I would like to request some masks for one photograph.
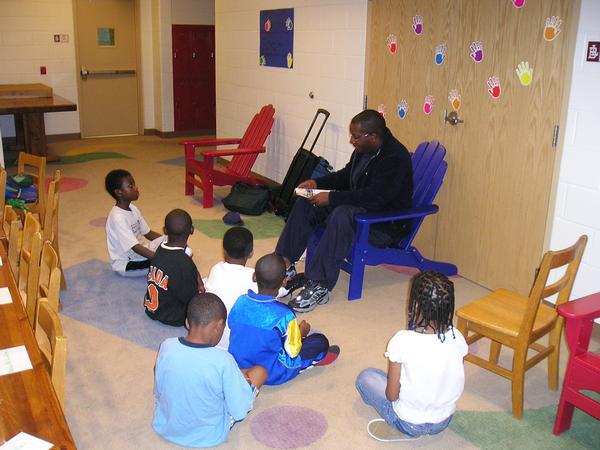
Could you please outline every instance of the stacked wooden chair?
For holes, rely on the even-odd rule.
[[[59,317],[56,311],[44,297],[38,303],[37,320],[35,326],[35,335],[39,345],[41,354],[48,371],[61,406],[64,411],[64,398],[66,366],[66,353],[67,339],[64,335]]]
[[[22,224],[16,211],[10,205],[3,205],[1,222],[8,243],[8,257],[30,324],[34,330],[43,360],[47,367],[60,404],[64,409],[64,390],[66,366],[66,348],[67,340],[63,333],[58,312],[62,274],[59,255],[55,248],[58,244],[58,188],[60,180],[60,171],[56,171],[54,179],[50,182],[43,208],[38,210],[38,214],[27,213]],[[6,175],[1,171],[0,180]],[[43,220],[43,227],[36,216]]]

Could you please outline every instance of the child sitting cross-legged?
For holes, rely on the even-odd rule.
[[[356,387],[364,402],[374,408],[382,418],[372,420],[368,427],[369,434],[377,440],[405,440],[400,437],[390,438],[390,430],[384,422],[403,434],[413,438],[423,435],[437,434],[448,426],[456,409],[456,403],[464,390],[464,374],[463,357],[468,353],[468,347],[462,334],[452,326],[454,311],[454,285],[446,276],[440,273],[430,271],[417,274],[413,279],[407,308],[408,330],[401,330],[392,337],[387,346],[388,372],[372,368],[365,369],[357,376]]]
[[[188,238],[194,232],[191,216],[185,211],[181,209],[174,209],[168,213],[165,219],[164,231],[168,239],[158,247],[152,259],[149,271],[147,288],[144,298],[144,305],[146,313],[150,318],[172,326],[184,326],[188,304],[192,297],[199,292],[204,292],[204,286],[197,268],[190,255],[191,251],[187,245]]]
[[[154,393],[156,406],[152,426],[160,436],[179,445],[191,447],[213,447],[225,441],[233,424],[245,418],[252,406],[258,390],[263,384],[267,376],[265,369],[259,365],[240,370],[232,356],[226,351],[215,347],[222,335],[226,319],[226,310],[222,301],[214,294],[205,293],[195,295],[188,304],[186,324],[189,334],[185,337],[167,339],[161,344],[156,361]]]
[[[329,346],[329,340],[322,334],[316,333],[310,334],[310,325],[304,320],[298,323],[295,314],[289,306],[276,300],[276,296],[285,278],[286,267],[282,257],[275,254],[269,254],[262,257],[257,261],[254,278],[258,286],[258,293],[251,290],[238,298],[230,313],[228,322],[231,332],[230,336],[229,351],[242,368],[260,365],[266,368],[269,376],[264,384],[273,385],[281,384],[295,377],[302,371],[314,365],[325,365],[335,361],[340,351],[338,346]]]
[[[221,298],[229,313],[239,296],[247,293],[250,289],[258,293],[258,287],[254,278],[254,268],[246,267],[247,262],[253,255],[253,233],[245,227],[237,226],[227,230],[223,237],[223,261],[216,263],[211,269],[205,283],[206,291],[213,293]],[[230,332],[229,328],[226,324],[223,336],[217,347],[228,349]],[[278,297],[288,293],[281,287]]]
[[[115,202],[107,218],[106,225],[107,245],[113,271],[120,275],[130,277],[147,275],[150,262],[154,255],[156,249],[164,239],[162,235],[150,229],[137,207],[132,203],[139,199],[139,191],[134,179],[128,171],[121,169],[116,169],[109,172],[105,178],[105,187],[108,193],[114,198]]]

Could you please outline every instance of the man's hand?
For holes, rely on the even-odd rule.
[[[321,192],[309,198],[308,201],[313,204],[313,206],[317,207],[321,207],[328,206],[330,202],[329,201],[329,192]]]
[[[302,337],[306,337],[310,331],[311,328],[309,323],[304,320],[302,320],[299,325]]]
[[[315,189],[317,188],[317,184],[315,180],[311,179],[304,181],[297,186],[297,188],[311,189]]]

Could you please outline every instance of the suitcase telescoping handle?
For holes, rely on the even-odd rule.
[[[305,148],[305,144],[310,135],[313,128],[319,116],[322,115],[324,116],[319,129],[315,137],[309,150],[310,153],[312,153],[315,145],[330,115],[330,114],[326,109],[319,108],[316,113],[314,117],[306,135],[301,145],[301,148]]]

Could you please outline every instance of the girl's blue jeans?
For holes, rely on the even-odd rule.
[[[385,393],[387,382],[387,375],[383,370],[372,368],[367,368],[360,373],[356,380],[356,387],[364,402],[368,405],[372,406],[386,422],[408,436],[412,436],[431,435],[439,433],[447,428],[453,416],[451,416],[439,423],[434,424],[430,423],[418,424],[413,424],[405,421],[399,418],[394,411],[392,402],[387,399]]]

